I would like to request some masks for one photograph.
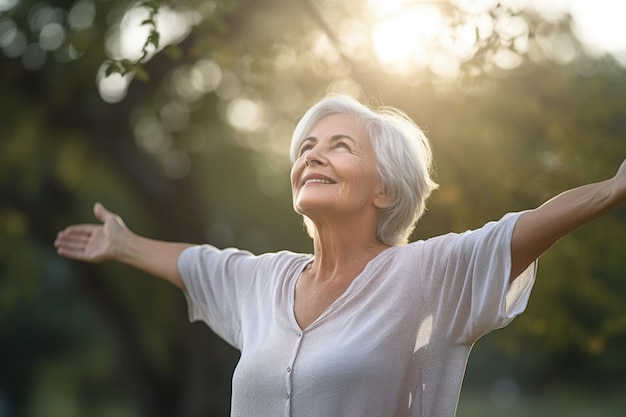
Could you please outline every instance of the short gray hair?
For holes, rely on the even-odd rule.
[[[381,209],[378,220],[377,237],[381,242],[390,245],[400,245],[406,243],[417,222],[426,209],[426,202],[432,191],[439,186],[431,179],[432,161],[432,152],[428,139],[420,128],[403,112],[392,107],[384,106],[375,109],[371,109],[349,96],[332,94],[322,99],[309,108],[297,125],[292,135],[290,155],[293,164],[297,158],[298,151],[302,142],[319,121],[329,116],[339,114],[354,115],[360,120],[377,158],[378,177],[384,193],[389,198],[389,205]],[[305,222],[310,235],[314,236],[315,231],[305,215]]]

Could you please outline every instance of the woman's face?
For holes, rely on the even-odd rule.
[[[384,199],[381,193],[377,177],[376,158],[373,150],[357,118],[351,115],[333,115],[323,119],[315,125],[311,132],[301,143],[297,158],[291,170],[291,179],[294,207],[297,212],[313,219],[321,215],[354,215],[369,210],[377,211]]]

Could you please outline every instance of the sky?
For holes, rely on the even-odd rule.
[[[622,57],[621,61],[626,63],[626,1],[622,0],[529,0],[528,2],[548,16],[557,16],[565,11],[569,11],[573,17],[575,33],[587,48],[589,53],[601,55],[606,52],[617,55]]]

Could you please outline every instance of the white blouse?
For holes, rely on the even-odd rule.
[[[297,279],[313,256],[286,251],[258,256],[235,249],[219,250],[207,244],[186,249],[179,258],[179,268],[185,284],[190,320],[202,320],[222,338],[242,352],[233,377],[231,415],[235,417],[290,416],[305,417],[454,416],[471,347],[480,336],[506,325],[525,309],[535,277],[536,262],[509,285],[511,261],[510,245],[513,229],[520,213],[513,213],[474,231],[457,234],[453,233],[388,249],[369,262],[344,293],[307,328],[301,330],[294,317],[294,292]]]

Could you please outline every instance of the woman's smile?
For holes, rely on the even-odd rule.
[[[318,174],[309,174],[304,177],[303,181],[303,185],[306,186],[320,184],[336,184],[336,181],[333,180],[325,176]]]

